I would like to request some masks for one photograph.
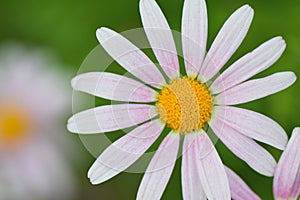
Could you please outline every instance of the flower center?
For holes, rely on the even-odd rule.
[[[0,105],[0,148],[4,147],[5,149],[15,147],[25,140],[27,137],[29,133],[31,126],[31,121],[28,116],[26,112],[20,107],[17,106],[13,104],[3,104],[5,105]]]
[[[176,79],[169,84],[164,87],[160,92],[157,98],[156,107],[162,121],[165,122],[168,127],[180,133],[184,134],[199,130],[210,120],[212,112],[213,99],[206,85],[200,83],[193,78],[189,77],[184,77]]]

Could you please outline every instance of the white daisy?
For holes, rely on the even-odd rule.
[[[72,148],[62,135],[65,130],[60,126],[59,121],[62,114],[68,110],[67,88],[64,88],[64,81],[55,71],[47,69],[56,66],[41,53],[28,51],[28,50],[17,45],[8,45],[1,48],[0,53],[0,145],[0,199],[22,199],[26,200],[39,199],[62,199],[70,197],[73,193],[73,187],[74,183],[61,147],[58,143],[63,142],[67,148]]]
[[[171,175],[179,149],[180,135],[184,135],[182,162],[182,189],[184,199],[230,199],[229,186],[226,173],[220,158],[213,144],[203,128],[208,125],[228,148],[251,167],[263,175],[272,176],[276,163],[271,154],[253,140],[265,143],[284,150],[287,140],[286,132],[276,122],[265,116],[252,111],[231,106],[262,98],[280,91],[290,86],[297,79],[293,72],[280,72],[267,77],[248,81],[248,79],[271,66],[281,55],[285,48],[285,41],[280,37],[276,37],[266,42],[234,63],[219,76],[216,75],[240,45],[246,34],[253,18],[253,10],[247,5],[241,7],[230,16],[221,29],[206,55],[207,27],[207,16],[205,0],[185,0],[182,21],[182,46],[187,76],[181,77],[177,52],[171,30],[161,10],[154,0],[140,0],[140,10],[142,21],[147,37],[160,66],[168,77],[167,81],[152,61],[139,49],[121,35],[107,28],[101,28],[97,30],[97,38],[104,49],[125,69],[141,81],[137,81],[117,74],[105,72],[86,73],[78,76],[71,82],[74,89],[107,99],[128,102],[115,105],[104,105],[75,114],[68,122],[68,128],[71,132],[87,134],[109,132],[137,125],[136,128],[109,146],[98,158],[89,171],[88,176],[93,184],[99,184],[122,172],[143,155],[159,136],[165,126],[171,129],[170,133],[166,136],[152,159],[143,178],[136,199],[160,199]],[[155,101],[155,105],[147,103]]]
[[[295,128],[289,141],[286,148],[280,158],[274,174],[273,187],[274,198],[277,200],[297,200],[300,196],[300,148],[299,150],[300,142],[300,128]],[[229,180],[231,193],[232,198],[236,200],[259,200],[260,198],[244,183],[240,177],[230,170],[231,169],[226,168],[227,175]]]

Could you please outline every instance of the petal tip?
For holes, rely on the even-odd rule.
[[[100,34],[104,31],[109,30],[109,29],[105,27],[101,27],[96,30],[96,34]]]
[[[144,9],[145,3],[148,3],[146,2],[150,0],[140,0],[139,5],[140,11]]]
[[[103,27],[101,27],[96,30],[96,34],[97,38],[100,36],[103,29]]]
[[[300,127],[295,127],[293,130],[293,135],[295,133],[296,134],[300,134]]]
[[[99,180],[90,178],[90,182],[92,185],[96,185],[101,183]]]
[[[275,37],[281,40],[285,43],[285,41],[283,37],[281,36],[279,36]]]
[[[111,29],[105,27],[101,27],[97,29],[96,32],[96,36],[98,40],[100,43],[101,44],[103,43],[111,37],[112,37],[114,33]]]
[[[252,20],[252,19],[254,15],[254,9],[248,4],[245,5],[241,7],[242,12],[248,13],[248,17]]]
[[[72,133],[78,133],[78,130],[76,124],[72,122],[68,122],[67,126],[67,130]]]
[[[281,51],[282,54],[286,48],[287,44],[285,40],[282,36],[278,36],[274,38],[274,39],[279,47],[278,51]]]
[[[253,10],[253,8],[248,4],[243,5],[241,8],[247,10]]]
[[[279,43],[281,43],[285,45],[286,45],[286,43],[283,37],[279,35],[280,36],[276,36],[273,38],[272,39]]]
[[[289,140],[296,138],[294,137],[299,137],[300,135],[300,127],[295,127],[292,132],[291,139]],[[299,141],[299,146],[300,144],[300,139]]]
[[[297,77],[295,73],[293,72],[289,72],[290,74],[290,76],[292,84],[297,80]]]
[[[100,177],[96,174],[95,174],[93,169],[90,174],[90,169],[88,173],[88,177],[89,179],[91,184],[93,185],[97,185],[102,183],[106,181],[106,179],[102,179],[104,178],[100,176]]]
[[[87,176],[89,179],[92,179],[92,174],[93,176],[94,170],[92,166],[88,171]]]
[[[77,76],[73,78],[72,77],[71,84],[72,88],[75,89],[76,87],[76,83],[78,79]]]

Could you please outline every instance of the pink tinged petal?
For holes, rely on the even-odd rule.
[[[161,144],[158,149],[151,161],[143,178],[138,191],[137,198],[139,200],[159,200],[163,193],[169,180],[175,164],[178,152],[179,146],[180,136],[178,133],[170,132],[166,137]]]
[[[200,136],[196,134],[198,133],[192,134],[186,134],[183,145],[182,162],[181,174],[182,182],[182,187],[183,199],[188,200],[196,200],[194,199],[206,200],[206,196],[201,184],[201,182],[197,167],[201,164],[199,159],[197,153],[199,146],[197,145],[197,141],[196,137]]]
[[[185,63],[186,71],[188,76],[197,76],[206,53],[207,33],[208,25],[207,14],[207,10],[205,0],[185,0],[183,9],[182,24],[182,47]]]
[[[140,12],[143,25],[145,31],[149,42],[158,61],[168,76],[170,78],[174,78],[179,76],[180,71],[176,47],[173,38],[171,30],[166,19],[165,18],[163,13],[157,4],[155,0],[140,0]]]
[[[252,8],[248,5],[244,5],[232,14],[229,18],[225,23],[221,29],[209,50],[205,59],[202,67],[199,74],[199,78],[203,81],[207,81],[217,74],[220,70],[230,58],[240,45],[247,33],[253,18],[254,12]]]
[[[236,130],[227,125],[222,119],[217,116],[209,123],[214,132],[229,149],[238,157],[244,161],[252,168],[256,171],[266,176],[273,176],[274,171],[276,163],[275,159],[274,159],[270,153],[250,138],[242,134]]]
[[[90,73],[82,74],[76,77],[72,81],[72,87],[76,90],[88,93],[99,97],[108,99],[113,100],[131,102],[152,102],[156,100],[157,92],[145,85],[139,82],[124,76],[119,75],[111,73],[103,72],[92,72]]]
[[[300,166],[299,166],[296,178],[292,189],[290,197],[295,198],[295,199],[299,197],[300,195]]]
[[[116,105],[110,105],[100,106],[96,108],[91,109],[80,112],[72,116],[68,121],[67,129],[71,132],[76,133],[89,134],[107,132],[118,130],[136,125],[143,122],[148,120],[156,116],[155,107],[151,105],[141,104],[118,104]]]
[[[100,43],[110,56],[116,60],[122,67],[135,76],[146,83],[155,87],[160,87],[166,83],[162,75],[153,62],[138,48],[125,38],[119,34],[114,31],[107,28],[101,28],[96,31],[97,38]]]
[[[283,90],[293,84],[296,80],[296,75],[292,72],[279,72],[263,78],[248,81],[234,87],[216,96],[216,103],[220,105],[234,105],[248,102],[265,97]]]
[[[226,172],[229,182],[231,195],[232,199],[237,200],[260,200],[260,196],[259,198],[249,187],[237,174],[227,167],[225,167]]]
[[[300,128],[295,128],[289,141],[287,147],[283,153],[280,159],[276,168],[276,169],[273,182],[273,190],[275,198],[278,198],[287,199],[290,197],[295,197],[290,195],[293,191],[293,187],[297,181],[296,185],[300,183],[296,179],[300,166]],[[298,190],[299,192],[299,188],[297,188]],[[293,193],[293,195],[295,194],[297,193]]]
[[[213,83],[210,87],[210,91],[214,94],[216,94],[224,91],[239,84],[257,74],[268,68],[276,62],[280,57],[285,50],[286,44],[282,37],[276,37],[264,43],[253,51],[247,54],[241,58],[224,71]]]
[[[220,158],[213,144],[210,139],[203,130],[200,135],[196,137],[195,142],[195,149],[197,156],[198,171],[203,189],[208,199],[229,200],[230,198],[230,192],[229,185],[226,173],[224,167]]]
[[[288,140],[287,135],[283,128],[273,120],[259,113],[244,109],[235,107],[227,106],[214,106],[214,112],[224,123],[237,131],[242,134],[249,137],[261,142],[268,144],[282,150],[286,147],[287,141]]]
[[[158,119],[147,123],[146,123],[136,128],[115,142],[106,149],[98,158],[89,170],[88,175],[92,184],[99,184],[113,177],[126,169],[142,156],[146,151],[155,141],[163,130],[164,125],[159,122],[159,119]]]

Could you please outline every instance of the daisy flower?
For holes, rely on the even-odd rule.
[[[300,128],[295,128],[289,141],[286,148],[280,158],[275,170],[274,178],[273,183],[273,188],[274,198],[277,200],[297,200],[300,195],[300,148],[299,150],[300,142]],[[258,200],[260,199],[243,181],[239,176],[232,171],[226,167],[226,171],[230,185],[230,189],[232,198],[236,200]]]
[[[47,67],[54,67],[55,64],[42,53],[28,51],[28,50],[17,45],[7,45],[0,49],[0,143],[0,199],[22,199],[26,200],[39,199],[63,199],[72,197],[74,183],[66,160],[63,155],[63,150],[58,144],[63,141],[65,147],[72,148],[62,135],[64,130],[59,125],[59,119],[68,107],[67,88],[63,87],[63,79],[54,71],[47,69]]]
[[[207,32],[207,12],[205,0],[185,0],[182,19],[182,46],[186,75],[181,76],[177,50],[173,39],[172,32],[160,8],[154,0],[140,0],[140,13],[144,29],[152,49],[167,80],[154,63],[138,48],[124,37],[109,28],[99,28],[96,34],[100,43],[110,56],[138,80],[107,72],[95,72],[79,75],[72,80],[72,85],[75,90],[82,91],[103,98],[125,102],[117,104],[101,106],[80,112],[71,117],[68,122],[68,129],[72,132],[86,134],[109,132],[137,125],[137,127],[107,148],[97,159],[88,172],[88,176],[93,184],[100,184],[125,170],[142,156],[160,135],[165,126],[172,130],[163,140],[152,159],[143,178],[136,199],[160,199],[169,180],[178,154],[180,143],[180,136],[184,136],[182,155],[182,190],[184,199],[230,199],[230,193],[227,175],[221,160],[213,144],[205,131],[208,125],[229,149],[256,171],[267,176],[272,176],[276,163],[271,154],[258,144],[255,140],[268,144],[280,149],[284,149],[287,142],[287,136],[284,130],[270,118],[255,112],[232,106],[265,97],[289,87],[297,79],[293,72],[279,72],[264,78],[252,80],[248,79],[271,66],[281,55],[285,48],[285,41],[280,37],[275,37],[239,59],[220,75],[217,74],[241,44],[250,26],[253,16],[253,9],[247,5],[243,6],[233,13],[225,23],[206,54]]]

